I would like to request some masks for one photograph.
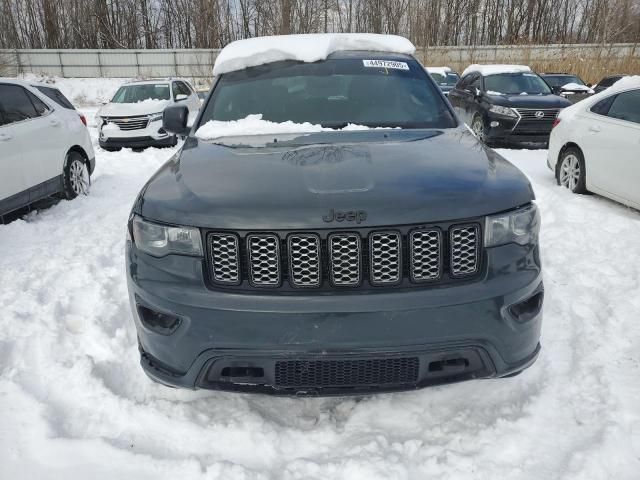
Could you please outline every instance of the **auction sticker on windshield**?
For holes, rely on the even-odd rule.
[[[404,70],[409,70],[409,65],[405,62],[392,61],[382,60],[363,60],[364,67],[375,68],[382,68]]]

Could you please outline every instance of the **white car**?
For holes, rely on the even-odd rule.
[[[58,89],[51,85],[5,78],[0,78],[0,217],[49,196],[62,193],[68,200],[89,192],[90,177],[95,167],[95,156],[84,116],[75,110],[73,106]]]
[[[568,108],[561,112],[551,133],[547,164],[554,172],[558,183],[576,193],[594,192],[640,210],[640,134],[640,76],[622,78],[611,87]]]
[[[200,107],[200,100],[194,89],[187,80],[176,78],[169,79],[138,81],[125,84],[119,88],[109,103],[100,108],[96,115],[96,121],[99,132],[99,146],[107,150],[118,150],[124,147],[135,148],[173,146],[177,144],[177,138],[167,133],[162,127],[162,117],[164,109],[168,106],[180,102],[188,107],[190,119],[194,118]]]

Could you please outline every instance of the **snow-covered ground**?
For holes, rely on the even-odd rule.
[[[109,153],[98,149],[92,195],[56,205],[0,228],[0,479],[267,479],[271,480],[328,479],[443,479],[632,480],[640,477],[640,213],[596,196],[576,196],[558,187],[545,165],[545,151],[500,151],[531,177],[543,216],[542,236],[546,297],[542,355],[535,365],[517,378],[482,380],[412,392],[355,398],[301,399],[167,389],[148,380],[139,367],[135,330],[127,302],[123,251],[127,216],[134,197],[150,175],[173,153],[172,149]],[[95,111],[84,111],[91,121]]]

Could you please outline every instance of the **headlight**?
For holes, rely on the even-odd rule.
[[[530,244],[537,240],[540,227],[540,216],[536,205],[532,204],[528,206],[509,213],[486,217],[485,236],[485,247],[493,247],[510,243],[516,243],[522,245]]]
[[[494,113],[505,116],[516,118],[518,117],[518,115],[514,110],[510,108],[497,105],[492,105],[489,110]]]
[[[162,120],[163,116],[163,112],[157,112],[159,113],[154,113],[149,115],[149,122],[153,122],[155,121]]]
[[[154,223],[148,222],[137,216],[133,217],[133,239],[137,248],[153,256],[158,257],[166,256],[171,253],[194,256],[202,256],[202,248],[200,234],[198,228],[178,226],[167,226]]]

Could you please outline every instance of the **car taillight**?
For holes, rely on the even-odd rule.
[[[557,118],[553,121],[552,128],[552,129],[556,127],[560,122],[561,120],[558,118]]]
[[[87,122],[86,118],[83,114],[79,114],[80,119],[85,126],[87,126]]]

